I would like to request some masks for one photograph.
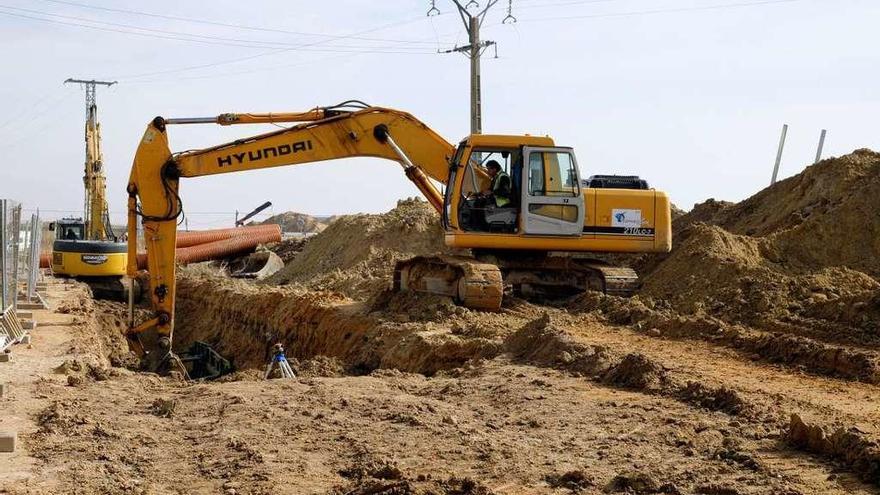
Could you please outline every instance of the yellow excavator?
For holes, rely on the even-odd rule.
[[[153,314],[148,320],[136,325],[133,319],[127,335],[150,369],[166,368],[175,357],[171,350],[175,303],[175,247],[178,217],[184,212],[179,191],[180,179],[353,157],[377,157],[400,163],[408,177],[439,213],[447,247],[469,249],[472,256],[421,256],[396,264],[393,283],[394,289],[450,296],[464,306],[492,311],[500,309],[505,288],[527,295],[569,295],[590,289],[625,296],[638,288],[638,276],[630,269],[611,266],[577,253],[597,252],[626,253],[668,252],[671,248],[671,216],[668,195],[649,188],[645,181],[633,176],[594,176],[583,180],[573,149],[556,145],[548,136],[470,134],[455,147],[410,114],[353,100],[300,113],[228,114],[204,118],[155,118],[148,126],[137,149],[128,184],[128,276],[137,277],[135,225],[139,216],[143,222]],[[276,124],[298,122],[291,127],[203,149],[172,153],[168,145],[167,126],[182,124]],[[502,207],[483,200],[491,179],[486,166],[492,160],[511,178],[510,202]]]
[[[53,275],[65,277],[74,277],[85,282],[91,287],[95,297],[125,300],[125,289],[123,283],[127,262],[127,251],[125,243],[118,242],[110,224],[106,196],[106,179],[103,168],[103,158],[101,150],[100,128],[94,96],[94,81],[68,80],[75,82],[84,82],[91,91],[87,91],[87,101],[85,135],[85,170],[83,178],[85,193],[84,207],[85,221],[81,218],[65,218],[52,223],[49,228],[55,232],[56,239],[53,243],[52,264]]]

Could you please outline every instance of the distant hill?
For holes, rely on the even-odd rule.
[[[281,226],[283,232],[318,233],[325,229],[334,217],[315,217],[305,214],[290,211],[271,216],[259,224],[277,224]]]

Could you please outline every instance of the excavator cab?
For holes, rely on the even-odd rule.
[[[471,136],[460,144],[450,166],[450,171],[444,209],[444,223],[448,229],[459,229],[464,232],[556,236],[579,236],[582,232],[585,215],[584,194],[573,148],[555,147],[549,138],[520,137],[525,143],[510,143],[514,136]],[[510,203],[500,208],[490,201],[481,201],[480,193],[488,191],[490,180],[485,164],[494,160],[512,180]]]

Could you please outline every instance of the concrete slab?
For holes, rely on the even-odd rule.
[[[46,309],[44,305],[40,303],[24,303],[20,302],[16,305],[18,309],[27,310],[31,310]]]
[[[27,345],[31,343],[31,336],[29,335],[25,335],[21,338],[20,343],[20,344]]]
[[[1,353],[0,354],[0,363],[9,362],[13,362],[12,353],[3,352]]]
[[[17,439],[17,432],[0,432],[0,452],[9,453],[14,452],[16,447]]]
[[[17,317],[21,320],[28,319],[32,319],[33,317],[33,312],[31,311],[16,311],[16,313]]]
[[[26,321],[21,321],[22,328],[25,330],[32,330],[36,328],[37,324],[34,320],[24,320]]]

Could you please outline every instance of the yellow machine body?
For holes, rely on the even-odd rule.
[[[157,354],[167,354],[173,333],[175,297],[175,248],[178,219],[181,213],[179,179],[316,162],[351,157],[377,157],[400,163],[406,175],[441,215],[447,246],[472,249],[475,255],[484,251],[501,262],[460,259],[450,260],[448,266],[476,277],[448,284],[445,289],[490,310],[501,305],[502,279],[529,286],[534,278],[517,271],[537,257],[557,252],[668,252],[671,248],[671,207],[666,193],[645,187],[593,186],[581,178],[573,149],[556,146],[551,138],[525,135],[471,135],[454,146],[409,113],[352,102],[332,107],[320,107],[304,113],[226,114],[211,118],[155,119],[149,124],[138,146],[128,184],[128,276],[136,277],[137,216],[142,218],[154,317],[128,330],[131,338],[147,332],[158,338]],[[303,122],[291,127],[200,150],[172,153],[168,145],[167,125],[208,123],[225,124]],[[490,159],[500,163],[517,187],[510,207],[497,209],[480,206],[480,193],[485,191],[490,181],[486,165]],[[539,278],[544,268],[558,278],[570,272],[596,270],[624,294],[635,275],[582,263],[569,271],[570,262],[555,258],[525,267]],[[594,287],[591,283],[578,280],[579,286]],[[428,260],[436,266],[448,260]],[[404,268],[397,273],[418,271]]]
[[[97,253],[89,252],[85,246],[81,246],[68,251],[65,247],[53,249],[52,258],[52,272],[57,275],[75,277],[121,277],[126,274],[127,260],[127,252],[105,253]],[[122,244],[123,250],[126,245]]]

